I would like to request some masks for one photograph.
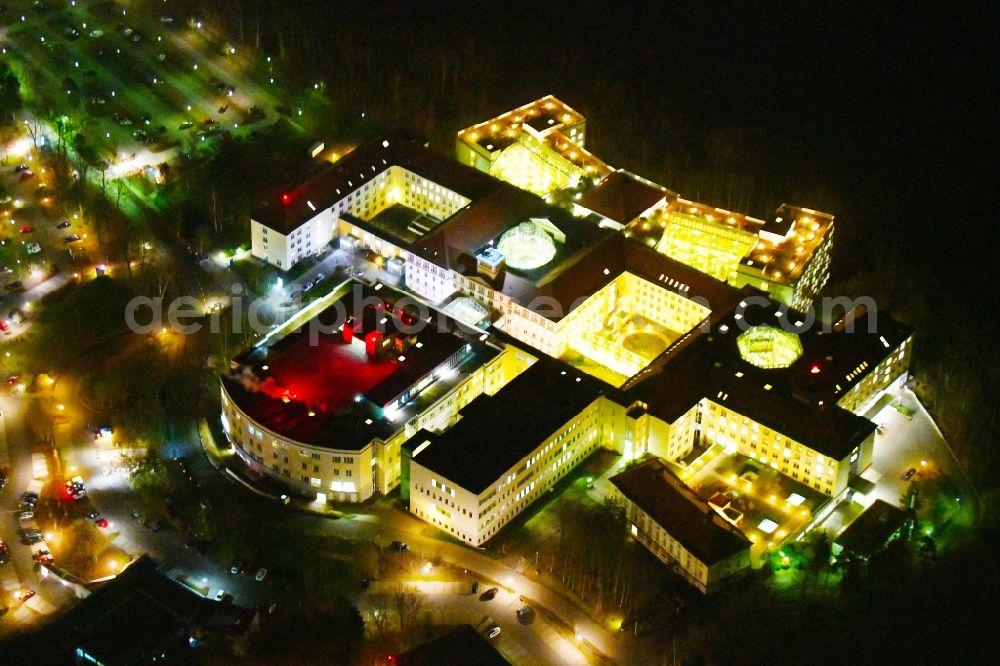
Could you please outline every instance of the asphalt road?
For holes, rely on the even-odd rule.
[[[8,471],[8,484],[0,496],[0,537],[8,544],[12,561],[0,566],[0,574],[6,595],[22,587],[36,591],[37,598],[30,601],[28,607],[43,614],[48,614],[74,598],[71,591],[50,577],[42,579],[32,559],[32,549],[20,543],[17,530],[30,524],[17,521],[16,512],[20,496],[27,488],[33,477],[32,448],[25,422],[25,418],[29,409],[33,408],[34,397],[29,396],[4,394],[0,398],[0,425],[3,429],[0,449],[6,448]],[[16,621],[23,624],[29,624],[38,618],[22,608],[8,596],[5,600],[15,614]]]

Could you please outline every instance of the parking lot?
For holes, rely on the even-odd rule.
[[[31,81],[24,98],[65,112],[53,122],[57,142],[60,130],[84,122],[84,140],[69,149],[104,162],[110,178],[169,161],[180,151],[190,151],[195,144],[225,132],[240,133],[273,116],[275,96],[249,80],[248,72],[258,64],[245,59],[232,45],[217,41],[196,19],[171,15],[166,4],[163,13],[130,11],[118,3],[107,1],[92,3],[17,2],[0,15],[0,46],[22,74],[21,81]]]

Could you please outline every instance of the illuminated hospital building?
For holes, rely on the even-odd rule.
[[[634,174],[609,168],[584,150],[584,117],[550,96],[458,133],[458,160],[450,159],[400,131],[369,141],[300,184],[282,191],[252,217],[252,254],[284,270],[329,244],[371,258],[386,274],[370,285],[349,281],[306,307],[299,330],[280,329],[233,359],[221,381],[223,426],[236,451],[251,467],[319,500],[359,502],[397,489],[413,514],[470,545],[483,545],[596,449],[611,449],[628,467],[612,479],[634,536],[662,560],[676,562],[691,582],[705,592],[748,566],[747,540],[736,526],[682,484],[686,465],[699,453],[713,448],[750,459],[827,498],[840,498],[871,461],[876,426],[863,416],[885,390],[907,377],[913,333],[883,312],[870,324],[858,308],[826,327],[801,313],[826,281],[833,228],[831,216],[786,205],[765,221],[696,204]],[[568,209],[544,198],[566,187],[579,189]],[[426,328],[409,332],[420,311],[430,314]],[[360,307],[349,302],[359,289],[366,297]],[[351,314],[341,323],[331,318],[343,310]]]
[[[612,169],[584,149],[585,118],[551,95],[524,106],[468,128],[458,133],[457,148],[458,160],[536,194],[548,195],[558,190],[575,190],[573,209],[580,216],[592,215],[601,226],[622,230],[682,263],[738,287],[748,284],[769,293],[771,297],[799,309],[807,308],[828,279],[833,232],[833,216],[784,204],[765,220],[682,199],[678,194],[629,172]]]

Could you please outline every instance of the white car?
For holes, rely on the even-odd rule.
[[[227,594],[224,589],[220,588],[217,592],[214,597],[216,601],[221,601],[225,598]]]
[[[256,581],[260,582],[264,580],[268,572],[267,568],[262,567],[256,572],[255,579]]]
[[[494,625],[488,629],[488,638],[493,639],[500,635],[501,629],[498,625]]]
[[[41,252],[41,246],[37,243],[34,242],[27,245],[27,252],[32,255],[37,254]]]

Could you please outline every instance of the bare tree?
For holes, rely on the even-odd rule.
[[[401,584],[394,596],[394,603],[398,614],[399,620],[400,630],[404,631],[412,627],[418,618],[420,613],[423,608],[423,601],[419,592],[413,588],[408,588]]]

